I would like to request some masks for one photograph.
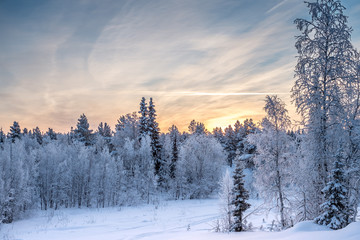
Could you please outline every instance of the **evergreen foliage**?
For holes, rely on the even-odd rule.
[[[14,143],[16,139],[21,139],[21,130],[18,122],[14,121],[13,125],[10,128],[9,137],[13,143]]]
[[[342,153],[338,153],[335,163],[331,172],[331,178],[324,189],[322,191],[325,196],[325,202],[321,206],[322,214],[314,220],[319,224],[325,225],[335,230],[343,228],[347,226],[350,222],[350,217],[351,215],[349,207],[349,203],[347,197],[348,190],[345,187],[345,179],[343,159]]]
[[[42,134],[39,128],[40,127],[35,127],[37,128],[33,129],[33,135],[37,141],[39,145],[40,143],[40,146],[43,142],[43,139]]]
[[[86,118],[85,114],[82,114],[78,120],[76,129],[74,131],[75,137],[78,141],[82,142],[87,146],[91,145],[92,143],[92,130],[89,129],[89,125],[87,117]]]
[[[156,120],[156,116],[157,116],[154,103],[152,99],[153,98],[150,98],[148,110],[148,133],[150,137],[151,143],[151,149],[154,165],[155,171],[155,175],[159,177],[159,182],[163,181],[164,176],[162,175],[166,174],[162,171],[163,167],[163,164],[161,158],[161,146],[159,137],[160,133],[160,128],[159,130],[158,124]]]
[[[249,195],[247,190],[245,189],[244,184],[244,177],[242,164],[240,161],[236,161],[236,166],[233,177],[234,182],[233,195],[233,200],[232,204],[234,205],[233,212],[234,221],[233,223],[232,230],[236,232],[239,232],[244,231],[244,212],[248,209],[250,208],[250,204],[246,201],[249,199]]]
[[[141,140],[141,137],[147,134],[148,134],[148,126],[149,122],[148,115],[148,110],[146,101],[145,97],[142,97],[140,104],[140,110],[138,113],[140,114],[139,121],[139,130],[138,128],[139,133],[139,137]]]
[[[51,140],[57,140],[57,135],[53,129],[52,128],[48,128],[48,132],[47,130],[46,134],[50,139]]]

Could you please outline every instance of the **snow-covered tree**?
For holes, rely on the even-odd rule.
[[[179,147],[179,136],[180,134],[177,127],[174,125],[173,124],[171,128],[169,128],[169,129],[171,141],[172,142],[171,147],[171,157],[170,172],[170,176],[173,180],[175,177],[176,169],[177,161],[178,163]]]
[[[225,162],[226,156],[220,143],[215,138],[201,134],[195,134],[189,136],[181,146],[180,149],[179,158],[176,171],[176,178],[179,182],[178,184],[180,191],[180,195],[184,198],[204,198],[209,196],[212,192],[218,188],[218,184],[222,173],[222,168]]]
[[[39,128],[40,127],[35,127],[37,128],[33,129],[33,135],[38,143],[39,144],[41,145],[43,142],[43,137],[41,132]]]
[[[139,125],[138,129],[139,133],[139,138],[140,138],[145,135],[148,134],[148,126],[149,122],[148,115],[148,109],[147,105],[146,100],[143,96],[140,103],[140,109],[138,113],[140,114],[139,121]]]
[[[249,142],[256,145],[257,153],[254,159],[256,166],[256,170],[255,174],[257,186],[260,192],[265,198],[269,198],[278,202],[278,208],[280,213],[281,225],[284,228],[288,226],[288,219],[286,219],[285,188],[291,183],[290,168],[291,155],[293,151],[290,137],[286,133],[287,128],[290,126],[290,121],[284,102],[276,96],[266,96],[265,105],[264,109],[267,114],[265,119],[262,122],[263,129],[258,133],[249,135]]]
[[[160,133],[160,128],[159,130],[158,124],[156,120],[156,116],[157,116],[154,103],[152,98],[150,98],[148,110],[148,133],[150,137],[151,143],[151,149],[153,161],[154,162],[155,174],[159,178],[159,182],[163,181],[165,176],[163,175],[165,174],[162,169],[163,169],[163,163],[161,159],[161,146],[159,137]]]
[[[115,154],[125,144],[125,139],[134,140],[139,138],[138,136],[139,118],[136,112],[131,113],[121,116],[120,117],[117,121],[117,123],[115,127],[116,130],[111,142],[114,148],[112,152]]]
[[[249,195],[247,190],[245,189],[244,184],[244,180],[243,167],[241,162],[237,160],[235,170],[233,176],[233,194],[232,199],[233,209],[232,213],[233,217],[233,224],[231,229],[236,232],[239,232],[244,231],[245,226],[244,225],[244,212],[248,209],[250,208],[250,204],[246,201],[249,199]]]
[[[51,140],[57,140],[57,135],[55,131],[51,128],[48,128],[48,132],[47,130],[46,134],[50,139]]]
[[[204,124],[200,122],[198,122],[194,120],[192,120],[189,125],[188,128],[188,129],[191,135],[192,134],[206,134],[207,131]]]
[[[336,133],[336,129],[340,128],[341,118],[344,109],[341,105],[342,97],[343,93],[341,84],[348,80],[347,70],[351,62],[351,58],[354,53],[352,45],[350,41],[352,29],[347,24],[347,18],[344,14],[345,7],[341,4],[340,0],[317,0],[313,2],[306,2],[311,19],[296,19],[295,23],[301,34],[295,38],[297,39],[295,46],[298,52],[298,61],[295,69],[296,77],[296,82],[292,89],[292,97],[295,103],[297,110],[301,115],[308,133],[307,141],[310,141],[309,148],[308,160],[316,163],[317,173],[316,181],[313,186],[318,194],[312,201],[316,201],[318,207],[324,199],[320,193],[327,183],[327,177],[334,154],[335,155],[338,138],[343,134]],[[317,213],[321,209],[316,209]]]
[[[231,125],[229,125],[224,131],[224,145],[225,145],[224,149],[227,151],[228,155],[228,163],[231,168],[232,166],[234,158],[235,160],[237,148],[237,144],[235,140],[235,133]]]
[[[333,229],[340,229],[346,227],[350,222],[350,212],[349,205],[347,197],[347,191],[348,191],[345,187],[344,164],[343,163],[343,153],[341,152],[337,154],[331,174],[331,180],[327,183],[326,187],[322,191],[325,196],[325,202],[321,206],[322,214],[314,220],[319,224],[325,225]]]
[[[9,137],[13,143],[14,143],[16,139],[20,139],[21,137],[21,130],[18,122],[14,121],[13,125],[10,128]]]
[[[234,186],[232,177],[231,177],[229,169],[227,169],[223,177],[220,182],[220,190],[219,197],[221,202],[220,205],[221,218],[220,221],[220,230],[224,232],[229,232],[232,230],[233,224],[233,212],[234,208],[233,201],[233,194]]]
[[[3,144],[4,144],[6,137],[4,133],[2,128],[0,128],[0,147],[2,143]]]
[[[74,131],[75,137],[78,141],[82,142],[87,146],[91,145],[92,143],[92,130],[89,129],[89,125],[87,117],[86,118],[85,114],[82,114],[78,120],[76,129]]]

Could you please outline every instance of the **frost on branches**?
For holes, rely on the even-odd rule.
[[[315,219],[318,224],[325,225],[329,227],[334,230],[343,228],[347,226],[350,222],[350,211],[348,207],[348,201],[346,196],[348,192],[344,185],[344,165],[342,161],[340,153],[334,163],[333,169],[331,175],[331,179],[326,186],[322,191],[325,195],[326,201],[320,206],[323,212],[320,216]]]
[[[249,194],[247,190],[245,189],[244,184],[244,176],[242,167],[242,163],[239,161],[237,161],[236,166],[233,177],[234,182],[233,195],[233,202],[232,202],[234,206],[233,214],[234,220],[232,228],[233,231],[238,232],[244,231],[244,212],[248,209],[250,208],[250,204],[246,201],[249,199]]]

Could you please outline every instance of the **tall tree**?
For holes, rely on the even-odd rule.
[[[278,199],[279,204],[278,208],[280,213],[281,223],[282,228],[288,227],[288,223],[285,214],[285,187],[290,183],[288,174],[289,170],[289,159],[291,152],[291,143],[290,138],[286,133],[287,128],[290,126],[290,120],[284,102],[276,96],[266,96],[264,109],[267,114],[262,123],[263,129],[261,132],[249,136],[249,141],[257,146],[257,154],[254,159],[257,167],[256,174],[256,181],[259,189],[268,197]]]
[[[0,144],[3,144],[5,141],[5,135],[2,128],[0,128]]]
[[[165,174],[161,172],[162,168],[161,151],[161,145],[159,140],[160,130],[158,126],[158,124],[156,120],[156,116],[157,116],[154,103],[152,98],[150,98],[148,110],[148,133],[150,137],[151,143],[151,148],[152,154],[155,170],[155,174],[159,177],[159,181],[163,181],[163,176],[161,175]]]
[[[229,125],[224,131],[225,147],[223,148],[227,151],[228,155],[227,154],[228,162],[229,166],[232,167],[233,161],[235,159],[236,155],[237,145],[235,141],[235,134],[233,129],[231,125]]]
[[[33,134],[37,142],[41,145],[43,142],[42,134],[39,128],[40,127],[35,127],[37,128],[33,129]]]
[[[345,7],[341,4],[340,0],[317,0],[313,2],[306,2],[311,19],[296,19],[295,23],[301,34],[296,37],[296,48],[298,52],[298,61],[295,69],[296,79],[295,84],[292,89],[292,97],[298,111],[302,116],[303,120],[308,131],[309,142],[310,141],[309,156],[318,170],[317,182],[314,186],[319,194],[314,200],[320,205],[323,200],[320,194],[321,190],[327,184],[327,176],[329,172],[329,162],[333,161],[333,157],[337,149],[335,149],[338,134],[334,135],[334,129],[338,128],[341,121],[339,119],[343,109],[341,105],[342,92],[341,91],[341,82],[346,80],[346,72],[353,54],[353,48],[350,41],[352,29],[347,24],[347,18],[344,14]]]
[[[170,178],[173,179],[175,178],[176,166],[176,165],[178,161],[179,150],[178,148],[179,142],[178,144],[180,134],[177,127],[174,125],[172,125],[169,129],[171,141],[172,143],[171,150],[171,154],[170,173]]]
[[[149,122],[148,115],[148,109],[147,105],[146,100],[143,96],[140,103],[140,110],[138,113],[140,114],[139,121],[139,128],[138,126],[139,132],[139,137],[141,140],[141,137],[147,134],[148,134],[148,126]]]
[[[21,130],[18,122],[14,121],[13,125],[11,126],[10,127],[9,137],[13,143],[14,143],[16,139],[20,139],[21,137]]]
[[[219,196],[221,203],[220,202],[221,211],[221,215],[220,230],[224,232],[229,232],[232,230],[233,224],[233,213],[234,209],[233,200],[233,193],[234,187],[233,180],[230,174],[229,169],[227,169],[223,177],[220,182],[220,191]]]

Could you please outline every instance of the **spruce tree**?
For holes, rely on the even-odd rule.
[[[237,151],[235,140],[235,136],[234,131],[231,125],[230,125],[226,128],[225,129],[225,135],[224,133],[225,139],[225,145],[224,149],[227,151],[228,155],[228,163],[231,168],[233,164],[233,162],[234,158],[235,160],[236,154],[236,149]]]
[[[110,126],[105,122],[106,123],[101,122],[98,127],[98,134],[103,137],[104,137],[105,140],[109,143],[111,140],[112,135]]]
[[[2,128],[0,128],[0,144],[4,143],[5,141],[5,135]]]
[[[326,186],[322,191],[325,196],[325,201],[320,207],[322,211],[321,215],[315,219],[315,222],[321,225],[325,225],[329,227],[334,230],[343,228],[347,226],[350,222],[350,215],[351,215],[347,198],[347,189],[345,188],[344,165],[342,162],[342,158],[341,154],[337,154],[331,174],[331,179]]]
[[[87,117],[86,118],[85,114],[82,114],[78,120],[77,127],[74,131],[75,137],[78,141],[82,142],[87,146],[92,144],[92,130],[89,129],[89,125]]]
[[[148,110],[146,101],[144,97],[142,97],[140,104],[140,110],[138,113],[140,114],[139,121],[139,125],[138,129],[139,133],[139,142],[140,142],[142,137],[147,134],[148,134],[148,120],[149,122],[148,115]]]
[[[18,122],[14,121],[13,125],[10,128],[10,129],[9,137],[14,144],[15,140],[16,139],[20,139],[21,137],[21,130]]]
[[[148,110],[148,133],[150,137],[151,143],[151,148],[153,160],[154,161],[155,173],[159,177],[159,181],[163,180],[162,179],[161,172],[162,167],[161,156],[161,145],[159,140],[160,130],[157,123],[156,118],[157,114],[156,113],[155,106],[153,102],[152,98],[150,98]]]
[[[46,135],[48,135],[51,140],[56,140],[57,139],[57,135],[52,128],[49,128],[47,132],[46,131]]]
[[[33,135],[38,143],[41,145],[43,143],[42,134],[39,128],[40,127],[35,127],[37,128],[33,129]]]
[[[250,208],[250,204],[246,202],[249,198],[249,194],[247,190],[245,189],[244,184],[244,176],[242,167],[242,163],[238,160],[236,164],[236,166],[233,177],[234,181],[233,196],[233,200],[232,204],[234,205],[233,215],[234,219],[234,221],[232,229],[233,231],[238,232],[244,231],[243,217],[246,210]]]
[[[179,155],[178,148],[178,137],[180,133],[175,125],[171,125],[173,126],[169,129],[170,133],[171,141],[172,141],[171,154],[170,173],[170,177],[173,179],[175,178],[176,166],[178,159],[178,153]]]

